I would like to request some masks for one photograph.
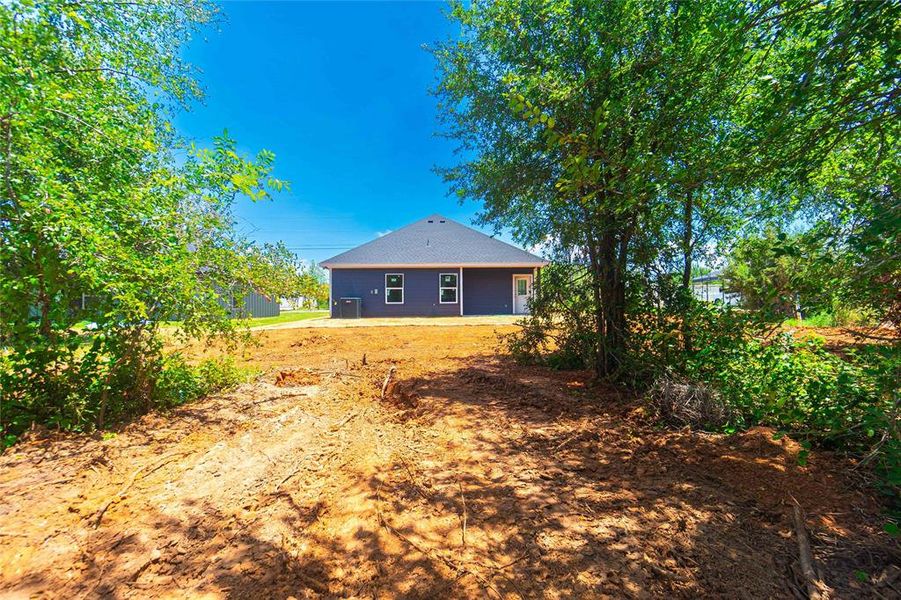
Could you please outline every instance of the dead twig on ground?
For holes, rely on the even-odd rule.
[[[304,469],[305,457],[301,460],[301,464],[287,475],[276,485],[275,490],[276,493],[280,491],[281,487],[288,481]]]
[[[417,483],[416,479],[406,459],[402,455],[398,458],[405,469],[410,480],[410,482],[415,492],[424,500],[428,503],[432,503],[432,498],[427,495],[422,491],[421,486]]]
[[[368,411],[368,407],[361,412],[351,412],[346,416],[338,423],[332,426],[330,429],[331,432],[335,432],[341,428],[356,417],[364,415]]]
[[[581,435],[584,432],[580,431],[568,437],[554,448],[554,451],[557,451]]]
[[[254,401],[250,403],[250,406],[255,406],[266,403],[278,400],[297,397],[308,396],[309,394],[301,392],[297,393],[293,393],[273,396]],[[240,403],[236,403],[236,405],[240,405]]]
[[[503,570],[508,568],[530,557],[528,553],[524,553],[517,558],[509,562],[502,565],[496,566],[489,565],[488,568],[499,570]]]
[[[105,513],[114,504],[122,500],[131,487],[135,484],[139,477],[149,465],[143,465],[132,473],[127,483],[122,487],[118,493],[104,503],[96,513],[92,520],[92,528],[97,529]],[[190,452],[182,452],[168,455],[159,461],[146,472],[143,477],[149,475],[175,459],[187,456]]]
[[[799,553],[799,560],[802,574],[805,580],[805,584],[808,596],[812,600],[824,600],[830,597],[830,590],[819,577],[814,569],[809,539],[804,521],[802,509],[796,499],[792,498],[793,504],[793,518]]]

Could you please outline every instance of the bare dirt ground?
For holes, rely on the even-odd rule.
[[[389,317],[358,319],[331,319],[325,314],[321,317],[312,319],[260,326],[252,329],[257,330],[291,329],[298,328],[343,328],[352,327],[417,326],[415,327],[482,325],[512,325],[524,318],[520,315],[462,316],[442,317]]]
[[[497,335],[511,327],[451,327],[308,328],[260,332],[264,344],[244,357],[267,372],[260,381],[165,414],[146,416],[107,440],[82,436],[33,437],[0,459],[0,597],[413,598],[794,597],[797,593],[797,547],[790,518],[792,497],[804,507],[817,566],[838,597],[899,597],[899,547],[880,531],[884,522],[877,500],[846,475],[848,463],[826,452],[813,452],[807,468],[796,465],[797,445],[762,428],[732,437],[655,429],[634,400],[590,383],[588,374],[519,367],[499,355]],[[384,400],[379,397],[390,367],[397,369]]]

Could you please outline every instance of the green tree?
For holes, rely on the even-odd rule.
[[[593,293],[594,366],[599,374],[616,377],[622,366],[630,332],[626,312],[635,291],[628,286],[632,270],[661,261],[670,242],[680,249],[684,272],[690,275],[692,258],[699,248],[698,221],[720,222],[730,206],[721,182],[735,155],[726,142],[725,132],[738,90],[736,74],[758,66],[744,55],[754,35],[743,30],[755,16],[734,3],[621,2],[503,2],[454,6],[452,14],[463,26],[462,39],[436,47],[441,82],[437,90],[450,135],[461,140],[468,160],[443,172],[459,196],[484,202],[483,221],[509,226],[524,243],[551,242],[561,255],[585,264]]]
[[[724,283],[729,291],[740,293],[744,307],[780,318],[797,317],[796,310],[800,307],[804,315],[831,310],[833,297],[822,284],[830,278],[822,270],[824,249],[815,239],[798,234],[790,235],[769,227],[763,234],[749,236],[739,240],[729,257],[729,261],[723,275]]]
[[[551,245],[558,259],[583,264],[590,280],[593,351],[589,361],[601,376],[620,377],[630,345],[630,310],[644,313],[662,305],[687,314],[692,263],[710,244],[768,220],[789,219],[799,207],[813,210],[818,191],[812,178],[840,145],[885,125],[897,111],[897,3],[811,2],[746,3],[613,0],[601,3],[576,0],[541,2],[504,0],[490,3],[452,4],[451,15],[463,28],[459,38],[434,47],[439,73],[438,96],[446,134],[460,142],[461,163],[441,171],[461,200],[472,199],[483,203],[482,222],[509,227],[521,242]],[[689,322],[683,319],[682,343],[690,350]]]
[[[203,1],[185,0],[161,3],[11,1],[0,4],[0,308],[0,370],[2,427],[14,433],[32,421],[68,426],[103,425],[113,418],[166,401],[157,385],[166,363],[158,330],[160,322],[178,318],[180,335],[218,334],[233,336],[237,330],[222,299],[225,294],[259,291],[278,296],[282,283],[273,252],[253,246],[233,231],[232,205],[238,194],[260,201],[286,185],[271,176],[273,155],[265,150],[253,159],[238,156],[235,142],[224,134],[207,150],[179,141],[168,122],[173,111],[201,94],[189,66],[180,59],[182,43],[217,16],[213,6]],[[87,335],[76,324],[93,321],[98,329]]]
[[[874,322],[893,325],[897,330],[901,329],[901,213],[901,149],[898,142],[901,131],[901,119],[883,123],[841,144],[811,178],[814,191],[809,199],[816,221],[809,236],[818,240],[828,251],[818,265],[819,270],[830,275],[822,284],[835,292],[836,298],[843,306],[863,311],[871,315]]]
[[[317,265],[312,264],[304,269],[301,282],[301,286],[297,295],[308,299],[311,308],[315,308],[328,307],[329,297],[329,287],[327,275],[323,269]]]

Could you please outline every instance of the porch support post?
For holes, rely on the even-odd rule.
[[[463,269],[462,265],[459,269],[458,295],[460,315],[461,317],[464,315],[463,300]]]

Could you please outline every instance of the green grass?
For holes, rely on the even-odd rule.
[[[799,326],[818,327],[831,327],[835,325],[833,315],[829,313],[817,313],[799,321],[798,319],[788,319],[784,322],[784,326],[793,327]]]
[[[249,320],[249,325],[253,327],[277,324],[305,320],[324,317],[328,316],[329,312],[326,308],[325,310],[304,310],[282,311],[279,316],[254,318]],[[84,320],[73,325],[71,328],[79,332],[83,332],[90,321]],[[162,324],[163,327],[173,327],[179,325],[180,321],[167,321]]]
[[[294,311],[282,311],[280,315],[272,317],[264,317],[251,319],[249,323],[251,327],[255,327],[278,324],[311,319],[328,317],[328,310],[318,310],[314,311],[306,310],[296,310]]]

